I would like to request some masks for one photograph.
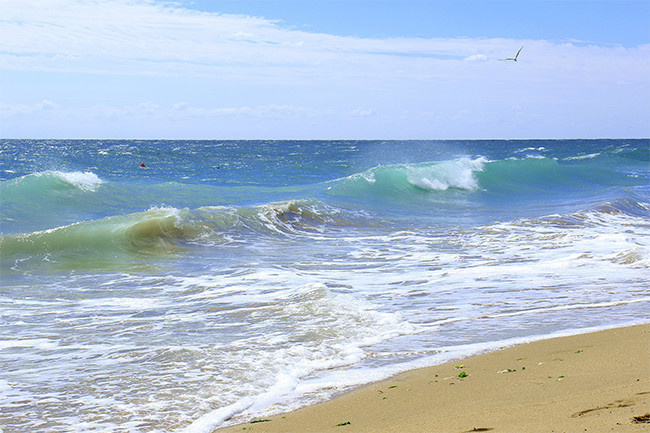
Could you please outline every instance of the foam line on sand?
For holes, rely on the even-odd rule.
[[[429,433],[433,432],[458,433],[482,431],[489,432],[650,432],[650,324],[641,325],[538,341],[441,365],[410,371],[389,379],[361,387],[325,402],[284,414],[265,417],[264,421],[228,426],[216,432],[290,433],[330,432],[341,433]]]

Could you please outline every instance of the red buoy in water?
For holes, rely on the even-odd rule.
[[[142,167],[146,167],[145,164],[146,163],[141,163],[140,167],[141,166]]]

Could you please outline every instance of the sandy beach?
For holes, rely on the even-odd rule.
[[[470,432],[477,431],[510,432],[650,432],[650,324],[646,324],[535,342],[432,367],[410,371],[384,381],[367,385],[326,402],[290,412],[216,430],[220,433],[247,431],[258,433],[287,432],[297,433],[320,432],[353,433],[428,432]]]

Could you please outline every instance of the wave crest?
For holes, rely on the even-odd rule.
[[[468,190],[475,190],[479,188],[478,182],[475,177],[475,173],[483,171],[486,160],[483,158],[474,159],[463,158],[455,160],[445,161],[433,164],[429,163],[425,164],[411,165],[406,167],[407,179],[410,184],[421,189],[436,191],[444,191],[448,189],[453,188]]]
[[[111,254],[116,252],[163,253],[173,251],[175,239],[185,237],[184,228],[179,223],[181,210],[173,208],[164,208],[160,209],[151,209],[145,212],[122,216],[111,217],[100,220],[82,222],[47,230],[23,234],[0,235],[0,256],[4,259],[11,257],[27,258],[34,256],[48,256],[52,254],[60,254],[76,256],[101,253]]]
[[[483,157],[474,159],[464,158],[445,161],[379,166],[337,181],[338,183],[330,188],[331,193],[352,196],[402,197],[410,193],[446,191],[452,189],[472,191],[479,189],[476,173],[482,171],[487,161]]]
[[[97,175],[91,172],[70,172],[52,171],[50,172],[45,172],[44,174],[55,178],[64,183],[85,191],[95,191],[103,182]]]
[[[51,261],[69,258],[78,259],[103,257],[111,259],[124,255],[141,254],[173,254],[192,244],[223,244],[252,237],[267,236],[311,236],[328,232],[333,226],[354,224],[359,217],[316,201],[286,201],[251,207],[204,207],[193,210],[170,207],[154,208],[142,212],[76,223],[52,229],[29,233],[0,235],[0,259],[47,258]]]
[[[53,191],[59,190],[74,189],[86,192],[95,192],[104,181],[98,177],[95,173],[89,171],[83,172],[79,171],[69,172],[47,170],[49,171],[39,172],[2,182],[2,190],[7,194],[18,194],[26,196],[35,196],[46,195]]]

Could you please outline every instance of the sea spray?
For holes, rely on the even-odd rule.
[[[486,161],[485,158],[472,159],[466,158],[461,159],[431,164],[420,164],[407,166],[407,179],[409,183],[419,188],[426,190],[443,191],[451,188],[455,188],[467,190],[474,190],[480,187],[475,177],[475,173],[482,171]]]

